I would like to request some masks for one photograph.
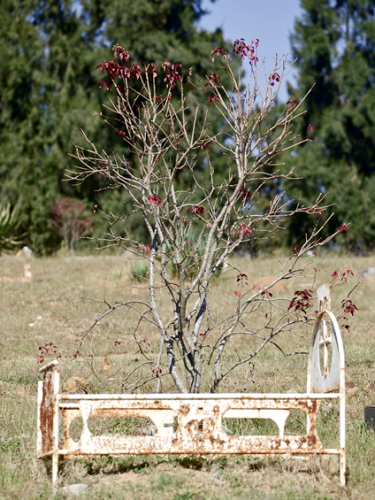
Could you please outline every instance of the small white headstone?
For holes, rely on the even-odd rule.
[[[27,246],[24,246],[22,250],[24,256],[28,258],[31,258],[32,257],[32,253],[33,253],[31,249]]]

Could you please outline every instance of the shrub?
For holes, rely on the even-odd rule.
[[[99,152],[82,130],[88,148],[77,147],[75,157],[80,163],[68,176],[78,184],[91,176],[102,176],[108,189],[122,189],[126,198],[126,213],[109,215],[115,223],[120,220],[126,223],[141,213],[149,240],[143,244],[130,237],[121,237],[113,231],[102,240],[106,247],[119,245],[148,262],[148,300],[128,300],[111,304],[102,301],[107,307],[99,318],[123,309],[127,320],[124,336],[137,343],[144,361],[124,375],[122,391],[134,391],[151,383],[159,393],[165,376],[182,392],[217,391],[228,377],[237,392],[245,391],[248,383],[236,378],[237,368],[248,365],[268,343],[274,344],[283,332],[299,333],[299,328],[312,326],[314,319],[312,290],[296,290],[294,297],[273,298],[272,287],[279,282],[305,276],[306,265],[299,260],[307,253],[331,240],[341,229],[322,241],[319,234],[329,218],[322,224],[321,213],[329,208],[323,205],[324,195],[319,195],[312,206],[294,205],[293,209],[280,188],[267,209],[259,209],[259,201],[270,186],[281,186],[285,179],[293,179],[293,170],[285,174],[275,170],[274,163],[281,153],[303,142],[292,131],[293,122],[299,115],[305,97],[292,105],[286,104],[281,114],[272,120],[273,107],[282,81],[288,69],[286,58],[276,59],[275,66],[262,82],[265,70],[257,59],[258,40],[247,45],[243,40],[235,40],[232,55],[217,47],[212,50],[211,57],[218,65],[218,72],[209,73],[203,82],[176,63],[151,64],[141,68],[121,46],[114,47],[114,60],[103,62],[98,66],[107,77],[98,84],[111,94],[111,114],[107,110],[104,117],[138,161],[132,166],[123,154]],[[209,292],[212,279],[232,254],[245,245],[272,239],[282,227],[284,220],[299,213],[309,214],[311,226],[304,240],[280,267],[280,272],[273,282],[263,288],[252,286],[243,270],[236,269],[237,278],[227,286],[227,297],[232,297],[231,308],[213,304]],[[210,110],[214,106],[220,111],[223,119],[223,134],[210,134]],[[185,85],[194,85],[202,101],[201,108],[190,110],[184,92]],[[228,163],[228,174],[219,181],[215,180],[213,162],[219,156]],[[250,63],[250,83],[244,88],[241,81],[243,61]],[[233,87],[224,89],[220,76],[223,71],[229,75]],[[82,336],[81,344],[87,339],[94,339],[95,322]],[[190,179],[190,186],[187,190],[177,181],[180,172]],[[165,90],[163,96],[157,93],[156,79],[164,80]],[[231,62],[233,56],[240,59],[239,73],[234,74]],[[235,357],[226,354],[229,345],[242,347]],[[202,151],[206,158],[204,170],[196,161]],[[94,340],[90,345],[90,356],[94,355]],[[192,227],[197,237],[191,238]]]
[[[86,205],[81,201],[66,197],[68,198],[58,199],[51,208],[51,212],[53,216],[52,222],[54,225],[58,233],[63,239],[66,248],[70,250],[74,250],[74,246],[77,240],[90,234],[93,228],[91,217],[86,210]]]

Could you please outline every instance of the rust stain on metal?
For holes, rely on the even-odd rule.
[[[41,404],[40,409],[40,421],[41,433],[43,437],[42,442],[42,447],[41,452],[46,453],[52,450],[53,442],[53,401],[52,403],[53,395],[53,387],[52,382],[53,372],[47,372],[44,381],[43,388],[43,392]]]
[[[197,454],[223,454],[228,453],[241,454],[258,453],[262,454],[277,453],[303,453],[312,454],[322,450],[322,445],[317,434],[315,424],[319,401],[299,401],[297,395],[295,400],[285,400],[279,399],[262,401],[244,398],[220,401],[216,400],[205,401],[204,405],[194,400],[181,402],[171,400],[158,402],[159,410],[155,410],[155,401],[138,401],[129,408],[128,401],[82,401],[76,405],[60,402],[59,406],[65,429],[63,448],[63,455],[122,454],[149,454],[153,453],[168,454],[188,453]],[[157,431],[155,436],[115,436],[109,435],[93,436],[88,427],[88,418],[103,417],[145,417],[149,417],[155,424]],[[260,417],[273,419],[278,425],[280,430],[280,436],[230,436],[222,429],[222,418],[233,418]],[[284,436],[284,425],[290,409],[303,409],[309,418],[309,429],[305,436]],[[81,438],[77,442],[70,439],[70,424],[78,417],[82,417],[83,427]],[[165,426],[172,424],[176,416],[178,423],[178,430]],[[198,426],[202,422],[202,432]],[[282,417],[280,422],[279,411]]]
[[[58,378],[53,378],[58,370],[56,361],[44,368],[44,381],[40,383],[38,399],[38,454],[41,459],[52,455],[54,466],[53,482],[57,481],[57,459],[69,459],[92,455],[123,454],[251,454],[267,456],[274,455],[290,455],[335,454],[340,455],[341,470],[340,474],[341,482],[345,485],[345,382],[345,375],[342,342],[339,327],[330,310],[329,289],[325,288],[321,293],[321,310],[314,330],[309,357],[307,394],[255,394],[175,395],[168,397],[149,395],[68,395],[59,393]],[[147,417],[154,423],[156,430],[155,435],[93,435],[88,427],[89,420],[98,417]],[[316,419],[321,400],[334,398],[340,399],[340,449],[325,449],[320,441],[316,427]],[[273,420],[278,427],[278,435],[268,436],[247,435],[233,436],[226,433],[222,424],[223,418],[260,418]],[[307,422],[306,435],[285,435],[285,423],[292,409],[305,411]],[[326,348],[328,344],[332,344],[332,362],[329,368],[325,350],[323,373],[320,369],[319,348]],[[83,426],[81,435],[76,442],[70,436],[70,426],[76,418],[81,418]],[[61,415],[65,431],[62,447],[59,447],[58,422],[59,413]],[[329,316],[332,331],[329,337],[323,318],[324,313]],[[340,391],[337,395],[328,394],[333,388]]]
[[[39,383],[38,400],[38,454],[43,454],[51,452],[53,448],[53,439],[54,431],[53,433],[54,420],[56,417],[57,406],[55,396],[55,385],[54,380],[59,371],[57,367],[55,370],[46,370],[44,378],[44,381]],[[52,366],[56,367],[57,362]]]

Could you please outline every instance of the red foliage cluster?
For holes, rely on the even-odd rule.
[[[152,370],[153,375],[157,378],[160,378],[161,372],[162,374],[162,369],[160,368],[156,368]]]
[[[160,69],[153,63],[149,64],[148,67],[143,70],[135,63],[128,67],[124,64],[129,61],[129,52],[118,45],[113,47],[114,52],[114,56],[118,58],[119,62],[115,60],[105,61],[101,62],[97,67],[101,70],[101,72],[105,71],[109,78],[98,81],[99,89],[104,87],[109,91],[116,76],[123,79],[139,79],[142,73],[150,76],[156,78]],[[182,79],[182,76],[178,70],[178,69],[183,67],[180,63],[176,64],[172,64],[169,62],[164,62],[163,69],[167,74],[164,79],[167,88],[169,87],[174,88],[177,80]],[[159,96],[154,100],[162,100]],[[120,90],[120,85],[115,87]]]
[[[239,231],[241,236],[244,235],[246,235],[251,236],[252,232],[252,230],[243,223],[240,223],[240,226]]]
[[[177,80],[181,80],[182,79],[182,75],[177,70],[178,68],[182,68],[182,66],[180,63],[176,64],[172,64],[168,62],[164,62],[163,67],[164,71],[169,71],[167,75],[165,77],[163,82],[167,82],[166,86],[168,89],[169,85],[173,89],[176,85]]]
[[[237,276],[237,283],[238,285],[241,281],[242,285],[244,281],[245,282],[247,286],[248,284],[248,278],[246,274],[242,273],[238,275]]]
[[[212,97],[211,97],[207,99],[207,102],[213,102],[216,101],[214,100],[219,101],[219,98],[216,96]]]
[[[347,300],[343,300],[342,306],[344,309],[344,314],[350,313],[353,317],[355,311],[358,310],[358,309],[354,303],[353,304],[352,300],[346,299]]]
[[[109,91],[111,87],[111,82],[109,80],[105,79],[101,80],[99,80],[98,83],[99,88],[103,88],[105,86],[107,91]]]
[[[237,238],[241,236],[245,236],[246,235],[251,236],[252,232],[251,228],[247,226],[243,223],[242,222],[239,224],[239,228],[235,229],[232,231],[232,235],[233,235]]]
[[[248,56],[250,64],[254,63],[256,64],[259,60],[257,56],[256,58],[255,51],[259,44],[259,39],[254,40],[253,39],[249,45],[246,45],[245,40],[242,38],[234,41],[233,48],[233,53],[240,56],[242,60]]]
[[[358,310],[358,309],[354,303],[353,304],[352,300],[346,299],[342,301],[342,307],[344,310],[344,314],[350,314],[353,316],[356,310],[357,312]],[[344,324],[340,326],[346,329],[349,331],[350,331],[350,327],[348,324]],[[343,319],[347,320],[348,319],[344,316],[343,315]]]
[[[292,309],[294,309],[297,313],[297,311],[301,311],[305,314],[306,314],[306,310],[309,306],[310,308],[310,303],[313,291],[311,290],[303,289],[305,290],[295,291],[295,296],[291,301],[288,307],[288,311]]]
[[[241,200],[243,201],[251,197],[251,191],[244,188],[242,188],[240,189],[241,193]],[[232,186],[235,188],[237,187],[237,184],[236,184]]]
[[[100,68],[101,72],[106,71],[109,76],[112,80],[114,76],[119,76],[119,74],[121,66],[119,66],[116,60],[113,60],[109,61],[104,61],[99,64],[96,68],[96,69]]]
[[[212,62],[214,62],[216,56],[223,56],[223,58],[227,58],[228,56],[224,50],[220,47],[213,49],[210,54],[211,58],[212,58]]]
[[[265,295],[271,297],[273,296],[273,294],[267,290],[263,291],[262,291],[261,295],[263,296]]]
[[[43,363],[45,359],[45,356],[48,355],[56,354],[57,350],[57,346],[56,346],[52,344],[54,343],[51,342],[47,343],[43,346],[41,346],[38,348],[40,352],[37,358],[37,362],[39,363]]]
[[[129,60],[129,52],[122,48],[121,46],[117,45],[118,46],[113,46],[114,53],[114,57],[118,57],[122,63],[130,61]]]
[[[350,275],[354,277],[354,274],[352,270],[347,270],[342,273],[340,281],[344,283],[347,283],[348,279],[349,279]],[[334,281],[339,279],[339,273],[338,271],[334,271],[334,272],[332,275],[333,280],[331,281],[335,282]]]
[[[105,79],[98,82],[99,87],[102,88],[105,84],[108,91],[110,86],[113,81],[115,76],[122,78],[129,79],[135,78],[138,80],[141,74],[141,70],[139,66],[135,64],[128,68],[122,64],[118,64],[116,60],[109,61],[104,61],[99,64],[96,69],[100,68],[101,72],[106,71],[110,81]]]
[[[345,235],[349,230],[349,228],[345,223],[343,224],[342,224],[340,228],[340,232]]]
[[[215,83],[219,83],[221,79],[216,72],[212,72],[214,73],[209,73],[207,76],[207,77],[209,80],[213,80]]]
[[[234,294],[239,298],[241,298],[242,294],[240,291],[235,291]]]
[[[187,209],[187,212],[191,212],[197,215],[202,214],[204,213],[205,209],[205,207],[201,206],[195,206],[197,207]]]
[[[247,190],[243,188],[241,190],[241,200],[245,200],[251,197],[251,193],[252,194],[250,190]]]
[[[354,277],[354,274],[352,270],[347,270],[346,272],[342,273],[341,281],[347,283],[348,280],[350,275],[353,277]]]
[[[122,341],[115,341],[114,346],[115,344],[115,347],[122,345]]]
[[[155,195],[148,197],[148,201],[150,205],[156,203],[160,207],[164,200],[160,198]]]
[[[219,83],[221,79],[220,78],[217,74],[215,71],[214,73],[210,73],[207,75],[207,79],[211,81],[205,83],[205,88],[207,91],[207,87],[214,87],[212,81],[215,83]]]
[[[270,82],[270,85],[273,86],[274,86],[275,82],[280,82],[280,75],[278,73],[274,73],[272,74],[271,74],[269,78]]]

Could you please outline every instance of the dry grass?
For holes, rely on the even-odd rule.
[[[305,463],[247,457],[199,457],[186,459],[182,457],[102,457],[65,464],[61,474],[63,485],[81,482],[90,485],[89,499],[161,499],[167,496],[173,500],[226,499],[322,499],[351,498],[356,500],[372,498],[375,491],[375,432],[366,429],[363,423],[363,413],[365,404],[375,404],[375,342],[372,326],[375,322],[375,314],[372,307],[375,288],[375,279],[364,282],[355,292],[354,300],[360,310],[351,323],[351,332],[344,333],[347,374],[347,381],[352,382],[347,402],[347,441],[348,485],[344,488],[340,487],[337,474],[327,471],[320,462]],[[125,284],[129,279],[130,263],[124,256],[101,256],[55,258],[32,261],[33,283],[1,283],[0,388],[0,499],[51,499],[50,481],[46,469],[35,460],[37,363],[38,347],[52,340],[61,353],[73,348],[78,333],[88,327],[97,314],[102,311],[104,305],[83,299],[87,297],[110,300],[122,300],[135,295]],[[95,370],[100,379],[96,379],[83,360],[88,348],[84,346],[81,355],[73,362],[67,362],[68,356],[63,355],[62,382],[74,374],[88,381],[89,390],[97,392],[112,392],[118,389],[118,380],[124,367],[133,366],[138,355],[133,344],[118,350],[113,343],[124,335],[131,321],[118,328],[112,319],[97,328]],[[304,391],[306,382],[306,356],[284,357],[274,346],[270,346],[255,359],[255,382],[249,389],[254,392]],[[314,258],[313,265],[321,269],[318,278],[319,284],[325,283],[340,262],[340,268],[358,270],[375,266],[373,257],[359,258],[329,256],[325,258]],[[236,289],[234,276],[227,272],[215,284],[212,295],[220,310],[234,305],[236,300],[232,292]],[[335,443],[337,439],[337,412],[335,406],[326,404],[320,411],[319,431],[324,444]],[[252,279],[277,274],[279,258],[260,259],[240,262],[241,269]],[[22,277],[23,261],[10,257],[0,257],[0,276]],[[308,339],[290,338],[279,339],[286,352],[308,349]],[[114,381],[108,381],[108,370],[103,362],[104,356],[110,360],[112,372],[120,370]],[[345,290],[334,289],[334,307],[336,311]],[[291,423],[291,431],[299,429],[298,416]],[[147,292],[139,290],[135,296],[140,298]],[[234,389],[229,382],[222,390]],[[242,377],[248,376],[245,367]],[[233,348],[230,355],[236,356]]]

